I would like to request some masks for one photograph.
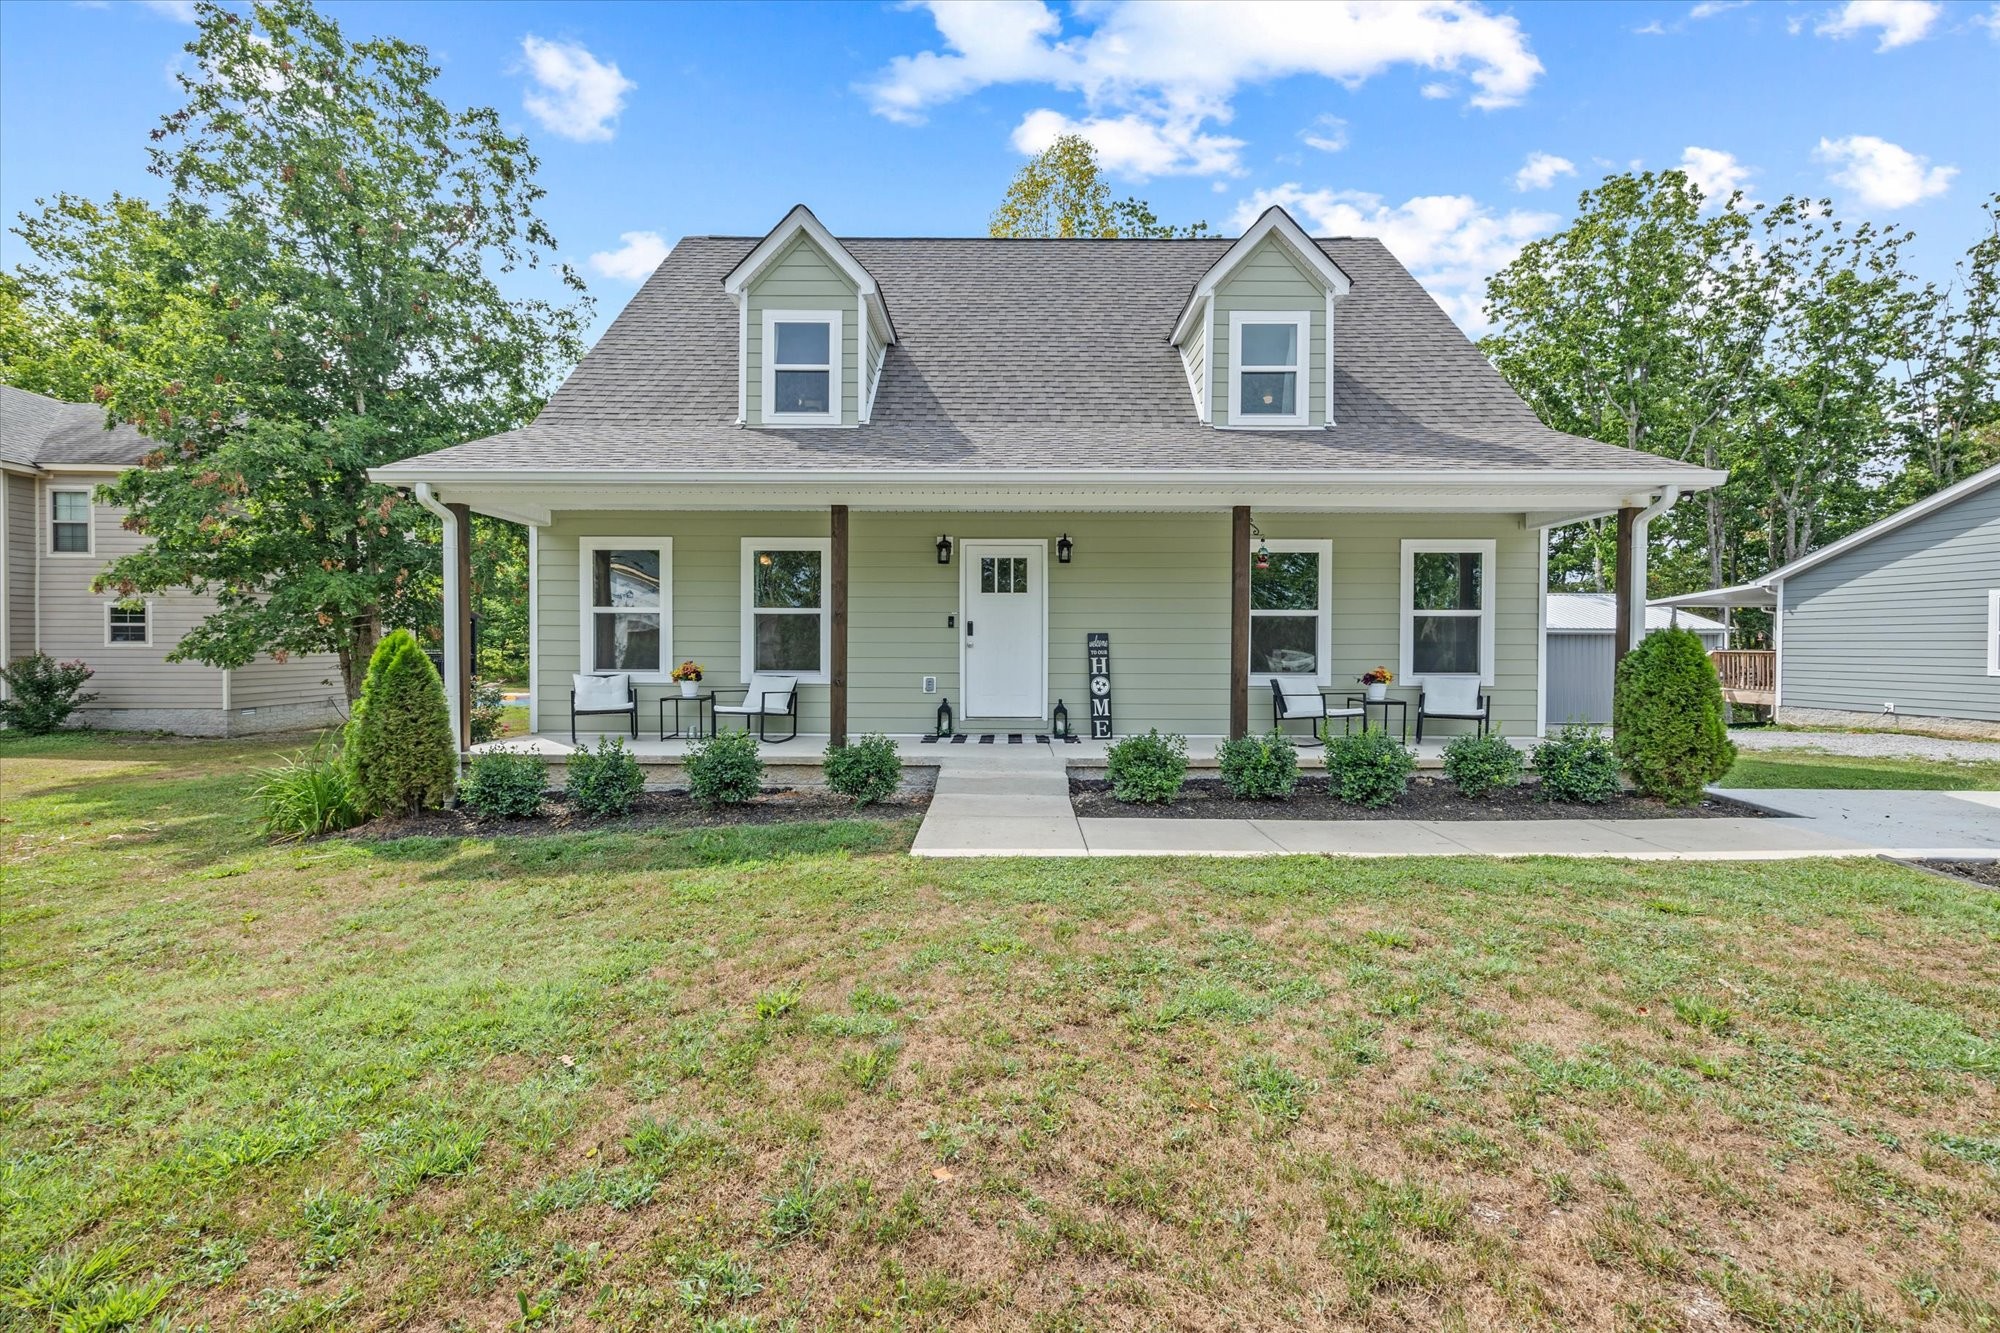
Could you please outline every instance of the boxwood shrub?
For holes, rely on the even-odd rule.
[[[595,750],[579,749],[568,759],[564,795],[566,803],[577,812],[597,818],[621,816],[630,812],[644,784],[644,776],[636,758],[616,736],[600,737]]]
[[[1144,734],[1128,736],[1114,743],[1107,752],[1107,777],[1117,800],[1129,803],[1169,803],[1178,795],[1187,771],[1186,738],[1178,734],[1162,734],[1155,728]]]
[[[1536,747],[1532,759],[1540,781],[1538,795],[1545,800],[1593,804],[1605,803],[1620,792],[1618,764],[1609,742],[1598,727],[1572,723]]]
[[[459,789],[459,799],[472,812],[483,817],[529,817],[538,813],[543,804],[547,782],[546,765],[540,756],[526,753],[493,752],[477,756],[469,764]]]
[[[847,796],[864,806],[887,799],[895,794],[901,783],[901,759],[895,742],[884,734],[865,735],[850,745],[839,746],[829,745],[824,755],[824,775],[828,787],[839,794]]]
[[[1328,739],[1326,751],[1330,785],[1343,802],[1375,808],[1388,806],[1405,793],[1416,759],[1396,738],[1383,729],[1365,729],[1361,732]]]
[[[1462,734],[1448,742],[1443,753],[1443,772],[1462,795],[1472,798],[1482,798],[1501,788],[1516,786],[1521,780],[1525,762],[1523,753],[1502,736]]]
[[[1218,757],[1221,781],[1232,796],[1241,800],[1284,799],[1292,795],[1298,779],[1297,752],[1290,738],[1275,731],[1259,736],[1247,736],[1228,741],[1219,748]]]
[[[712,806],[743,804],[755,797],[761,789],[764,769],[756,738],[746,730],[716,733],[690,747],[686,763],[690,792],[702,804]]]

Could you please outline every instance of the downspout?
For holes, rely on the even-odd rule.
[[[459,604],[462,591],[457,585],[456,574],[458,566],[458,527],[456,518],[434,495],[428,482],[417,482],[412,493],[419,505],[440,518],[443,532],[441,573],[444,592],[443,619],[443,654],[447,669],[443,673],[448,705],[455,763],[458,756],[458,739],[463,733],[461,723],[465,702],[460,696],[458,663],[464,646],[459,642],[460,609]]]
[[[1681,491],[1677,485],[1668,485],[1663,489],[1659,498],[1644,508],[1634,517],[1632,535],[1632,588],[1621,591],[1621,595],[1628,597],[1631,610],[1630,622],[1633,641],[1623,646],[1625,652],[1635,648],[1646,635],[1646,622],[1648,574],[1648,530],[1650,521],[1672,507],[1680,499]]]

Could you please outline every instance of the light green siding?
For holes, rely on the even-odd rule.
[[[1269,237],[1256,247],[1217,288],[1214,296],[1213,347],[1207,349],[1211,378],[1212,423],[1217,426],[1229,426],[1230,315],[1238,311],[1307,311],[1311,313],[1309,424],[1322,427],[1326,420],[1326,298],[1318,278],[1301,268],[1283,243]]]
[[[763,271],[749,289],[748,354],[745,385],[748,423],[762,425],[762,339],[765,310],[839,310],[842,314],[842,423],[849,426],[858,422],[859,384],[857,344],[857,289],[835,263],[803,232]]]
[[[1228,724],[1230,562],[1228,513],[940,514],[857,511],[850,516],[849,731],[929,731],[942,697],[963,717],[959,659],[959,564],[936,564],[936,537],[1044,540],[1048,543],[1049,705],[1063,699],[1080,727],[1085,713],[1084,635],[1101,629],[1112,636],[1114,714],[1120,734],[1154,727],[1196,735],[1221,735]],[[1539,597],[1537,536],[1509,516],[1258,515],[1267,536],[1331,540],[1332,688],[1339,689],[1370,666],[1399,659],[1401,541],[1406,538],[1469,537],[1497,542],[1495,716],[1507,735],[1532,735],[1535,727]],[[540,715],[544,732],[567,730],[570,675],[576,668],[579,626],[578,538],[591,535],[670,536],[673,540],[673,661],[693,656],[708,669],[710,684],[740,684],[741,537],[827,536],[830,521],[824,512],[608,513],[564,513],[538,536]],[[825,731],[827,686],[805,686],[801,730]],[[642,734],[656,728],[660,684],[642,691]],[[1268,692],[1252,691],[1252,726],[1269,723]],[[1054,543],[1066,531],[1076,545],[1072,565],[1057,564]],[[584,730],[609,730],[617,720],[586,717]],[[922,694],[921,677],[938,676],[940,695]],[[1440,737],[1462,727],[1439,724]]]
[[[1197,319],[1190,333],[1180,346],[1183,358],[1183,365],[1189,379],[1191,398],[1201,393],[1205,385],[1204,381],[1209,372],[1206,353],[1206,324],[1204,320]],[[1198,412],[1201,408],[1202,403],[1197,401],[1195,405]]]
[[[866,404],[869,399],[870,388],[878,383],[886,355],[886,342],[871,320],[865,328],[865,344],[866,354],[863,369],[860,403]]]

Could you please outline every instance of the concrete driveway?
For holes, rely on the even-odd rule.
[[[1810,830],[1891,855],[2000,854],[2000,792],[1959,792],[1908,790],[1716,789],[1722,795],[1802,820]]]

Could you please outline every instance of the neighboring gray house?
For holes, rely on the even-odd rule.
[[[1547,668],[1547,722],[1552,726],[1573,722],[1610,724],[1615,663],[1616,594],[1606,593],[1551,593],[1546,598]],[[1697,632],[1708,652],[1725,648],[1729,628],[1717,621],[1687,612],[1661,607],[1647,607],[1644,631],[1649,634],[1674,625]]]
[[[1654,606],[1761,606],[1774,611],[1775,703],[1778,721],[1794,724],[1889,728],[1908,726],[1954,734],[2000,737],[2000,465],[1986,470],[1748,584],[1660,600]]]
[[[106,429],[104,411],[0,385],[0,621],[0,659],[8,662],[40,652],[60,661],[83,660],[95,673],[85,689],[99,696],[74,717],[82,726],[204,735],[232,735],[324,723],[345,715],[336,658],[325,654],[279,662],[263,657],[244,668],[227,671],[194,663],[168,663],[167,653],[214,608],[210,598],[175,592],[126,599],[89,590],[92,579],[111,559],[139,548],[145,539],[123,528],[124,510],[97,502],[93,491],[138,463],[153,444],[128,425]]]

